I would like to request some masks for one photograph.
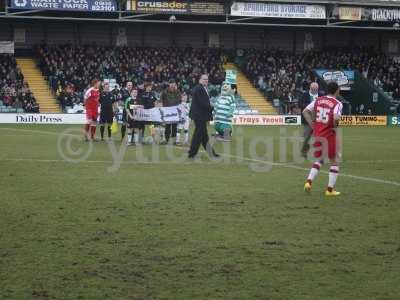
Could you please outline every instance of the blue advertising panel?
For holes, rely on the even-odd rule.
[[[117,4],[116,0],[11,0],[11,9],[21,9],[28,10],[32,9],[37,10],[37,9],[46,10],[75,11],[82,11],[105,12],[113,12],[118,10]]]

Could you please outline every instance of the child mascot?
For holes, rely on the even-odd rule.
[[[236,84],[230,83],[226,81],[222,85],[221,90],[221,94],[217,99],[214,106],[214,127],[216,131],[216,136],[217,140],[224,141],[231,141],[232,131],[232,124],[234,111],[236,107],[235,97],[237,93],[237,88]]]

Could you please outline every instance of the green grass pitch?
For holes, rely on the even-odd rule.
[[[172,149],[165,146],[158,152],[150,146],[128,148],[121,164],[113,169],[113,158],[107,143],[95,143],[87,159],[79,163],[65,162],[59,152],[58,137],[68,126],[0,125],[0,299],[276,299],[399,299],[400,291],[400,130],[396,128],[359,127],[343,128],[343,156],[337,188],[342,194],[339,198],[328,199],[322,194],[327,182],[327,173],[320,174],[310,195],[303,193],[303,184],[311,162],[293,162],[292,142],[282,146],[287,137],[291,137],[301,128],[257,127],[236,128],[229,155],[224,156],[225,161],[210,161],[203,152],[200,162],[177,162],[170,159],[171,153],[179,157],[185,153],[186,149]],[[75,139],[70,145],[72,150],[87,150],[89,145]],[[269,154],[276,164],[264,163]],[[138,151],[148,162],[138,162]],[[223,143],[215,146],[223,154]],[[269,148],[261,141],[269,138]],[[60,143],[62,149],[69,147]]]

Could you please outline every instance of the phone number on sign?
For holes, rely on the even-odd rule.
[[[93,11],[116,11],[116,8],[114,4],[113,6],[113,3],[109,1],[95,1],[91,7]]]

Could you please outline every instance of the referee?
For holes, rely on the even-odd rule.
[[[104,141],[104,138],[105,124],[107,124],[108,140],[111,140],[111,126],[113,122],[114,114],[114,110],[116,101],[115,96],[110,90],[110,88],[109,83],[105,82],[104,84],[103,82],[103,90],[100,96],[100,128],[101,140]]]

